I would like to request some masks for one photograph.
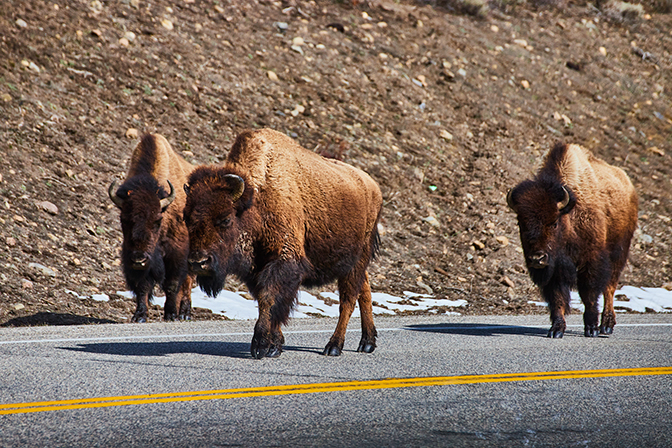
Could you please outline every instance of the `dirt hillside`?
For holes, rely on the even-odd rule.
[[[305,147],[365,169],[380,183],[384,196],[382,253],[371,269],[373,290],[400,295],[406,290],[470,302],[462,313],[526,313],[546,311],[526,303],[539,298],[525,270],[515,221],[505,202],[507,190],[536,171],[544,153],[557,141],[580,143],[629,174],[640,196],[640,228],[633,241],[630,262],[621,279],[623,284],[658,287],[671,281],[672,243],[672,19],[667,2],[649,2],[639,11],[611,1],[598,8],[583,2],[544,2],[436,2],[381,0],[362,1],[164,0],[29,0],[2,3],[0,20],[0,325],[29,325],[130,321],[135,303],[115,293],[125,289],[119,257],[122,240],[117,210],[107,196],[107,185],[124,176],[131,150],[144,132],[159,132],[187,159],[198,164],[223,162],[237,133],[246,128],[269,127],[288,134]],[[203,310],[196,310],[195,319],[218,318]],[[108,303],[94,300],[100,293],[110,296]],[[154,308],[151,320],[160,320],[160,312]]]

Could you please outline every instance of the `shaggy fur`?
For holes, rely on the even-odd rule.
[[[145,135],[133,151],[126,179],[114,193],[110,192],[111,199],[119,206],[122,230],[124,238],[122,248],[122,265],[127,285],[135,295],[137,307],[133,317],[133,322],[145,322],[155,284],[161,284],[166,296],[164,320],[189,319],[191,314],[191,289],[194,277],[188,275],[187,257],[188,253],[188,233],[181,216],[186,197],[182,187],[194,167],[174,152],[165,138],[157,134]],[[168,181],[172,182],[176,195],[172,203],[162,210],[161,200],[168,198],[170,189]]]
[[[528,269],[532,279],[549,305],[552,324],[548,337],[562,337],[566,327],[564,316],[569,312],[570,289],[576,287],[585,306],[584,321],[584,334],[589,337],[612,333],[615,322],[613,299],[619,277],[627,261],[630,242],[637,225],[638,201],[634,188],[624,171],[596,158],[587,150],[577,145],[557,144],[547,155],[543,166],[534,179],[524,181],[509,192],[508,203],[517,214],[521,240]],[[605,297],[601,323],[598,328],[598,298],[601,293]],[[563,201],[568,202],[561,208]]]
[[[187,203],[184,212],[190,239],[189,267],[198,274],[198,283],[207,294],[216,295],[223,287],[226,276],[232,274],[244,281],[259,305],[259,315],[251,348],[252,355],[257,358],[280,355],[284,341],[281,330],[295,304],[299,285],[320,285],[337,280],[340,294],[340,315],[336,330],[324,350],[325,355],[339,355],[342,351],[346,327],[356,302],[359,301],[362,317],[362,337],[358,351],[371,352],[375,347],[376,330],[373,321],[370,289],[366,270],[378,244],[377,225],[382,205],[382,195],[376,183],[364,172],[344,163],[324,158],[303,148],[287,136],[271,130],[245,131],[237,138],[223,167],[200,167],[189,176]],[[243,188],[239,198],[233,197],[238,188]]]

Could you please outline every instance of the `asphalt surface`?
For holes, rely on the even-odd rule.
[[[423,446],[476,447],[668,447],[672,446],[672,370],[631,370],[645,368],[672,367],[672,315],[619,315],[614,335],[608,338],[584,339],[581,315],[570,315],[568,331],[562,340],[547,340],[548,316],[437,316],[377,318],[378,347],[373,354],[355,353],[360,337],[357,320],[351,322],[343,356],[333,359],[319,355],[336,325],[333,319],[294,319],[286,330],[286,351],[277,359],[254,360],[249,354],[253,321],[105,325],[0,329],[0,447],[207,447],[240,446],[419,447]]]

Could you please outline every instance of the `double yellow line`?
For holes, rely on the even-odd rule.
[[[542,372],[483,375],[471,375],[440,377],[396,378],[377,380],[322,383],[232,389],[123,396],[67,400],[4,404],[0,405],[0,415],[16,414],[74,409],[96,408],[145,404],[255,397],[289,395],[343,391],[384,389],[395,388],[507,382],[610,377],[667,375],[672,374],[672,367],[652,367],[650,368],[639,368]]]

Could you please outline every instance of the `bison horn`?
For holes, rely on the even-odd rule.
[[[171,182],[167,180],[167,182],[170,187],[170,192],[168,197],[160,200],[160,206],[162,211],[166,211],[164,210],[174,201],[176,196],[176,192]]]
[[[513,201],[512,196],[513,189],[510,189],[507,194],[507,203],[510,208],[514,211],[516,211],[516,207]]]
[[[562,210],[563,209],[569,204],[570,198],[569,192],[567,190],[564,186],[562,188],[564,193],[564,197],[563,197],[562,201],[558,202],[557,207],[558,205],[558,210]]]
[[[223,177],[232,188],[231,197],[232,202],[237,201],[242,195],[244,191],[245,187],[245,183],[243,179],[239,176],[232,174],[228,174]]]
[[[118,207],[121,208],[124,202],[124,200],[118,196],[117,197],[116,190],[116,183],[117,183],[116,179],[112,181],[112,182],[108,188],[108,194],[113,203]]]

